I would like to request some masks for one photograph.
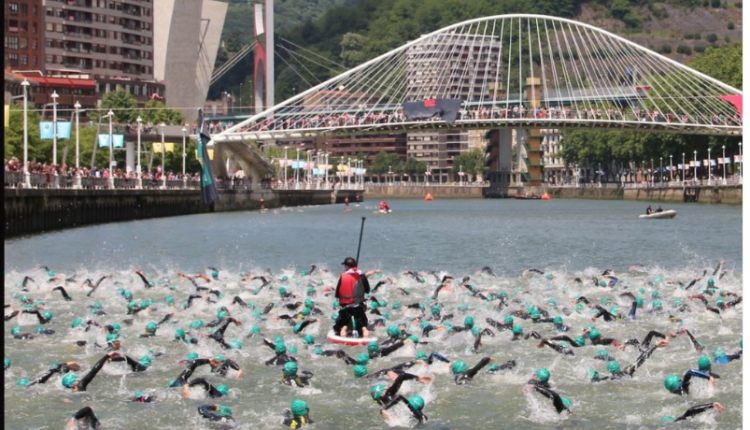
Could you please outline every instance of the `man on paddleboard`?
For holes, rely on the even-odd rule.
[[[336,289],[335,296],[339,301],[341,308],[337,319],[333,328],[334,332],[345,338],[353,332],[357,332],[359,337],[369,338],[369,332],[367,328],[368,320],[367,320],[365,304],[365,294],[370,293],[370,286],[367,278],[362,271],[357,269],[357,262],[353,257],[349,257],[342,263],[345,267],[345,271],[340,277]]]

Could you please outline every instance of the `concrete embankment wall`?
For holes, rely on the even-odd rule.
[[[5,189],[5,238],[29,234],[103,223],[213,212],[252,210],[260,209],[260,198],[265,199],[266,208],[285,206],[332,204],[331,191],[282,191],[264,190],[252,192],[227,190],[220,191],[220,199],[211,206],[202,204],[200,190],[135,190]],[[345,196],[353,202],[357,191],[338,191],[335,203],[343,203]]]
[[[436,186],[365,186],[365,198],[423,198],[429,193],[435,198],[482,198],[482,193],[483,187],[477,186]]]

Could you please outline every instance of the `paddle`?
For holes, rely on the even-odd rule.
[[[359,265],[359,259],[361,247],[362,240],[363,234],[364,225],[366,218],[364,217],[362,217],[362,221],[360,233],[359,242],[356,260],[358,265]]]

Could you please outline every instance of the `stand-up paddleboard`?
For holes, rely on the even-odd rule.
[[[390,210],[384,211],[386,210],[379,210],[372,212],[375,214],[388,214],[392,212],[392,210],[388,209]]]
[[[343,337],[336,335],[333,331],[329,331],[326,339],[330,342],[350,346],[362,346],[366,345],[370,342],[373,341],[377,342],[377,338],[372,337],[364,338],[359,338]]]

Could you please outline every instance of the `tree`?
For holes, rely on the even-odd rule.
[[[114,121],[122,124],[135,122],[138,115],[138,103],[134,96],[121,87],[120,89],[106,93],[102,100],[101,109],[89,110],[88,115],[92,121],[97,122],[100,116],[105,117],[110,109],[115,113]],[[103,122],[107,121],[103,118]]]
[[[458,174],[461,169],[467,174],[471,176],[476,175],[478,176],[477,180],[481,180],[481,177],[486,171],[485,163],[486,159],[485,154],[479,149],[475,149],[457,156],[453,159],[452,172],[454,175]]]
[[[365,36],[355,33],[350,32],[343,35],[340,43],[341,49],[340,57],[346,67],[353,67],[364,62],[367,58],[366,54],[363,49],[367,42],[367,38]]]
[[[623,20],[627,14],[631,12],[630,3],[626,0],[614,0],[610,7],[610,11],[613,17],[620,20]]]
[[[383,174],[387,174],[390,170],[397,171],[400,161],[398,155],[394,153],[387,153],[384,151],[380,151],[375,157],[373,165],[370,170],[370,172],[377,175]]]
[[[742,90],[743,75],[742,62],[742,45],[736,45],[717,48],[708,48],[703,55],[698,56],[690,61],[687,65],[705,74],[721,81],[735,88]]]
[[[19,160],[23,160],[23,110],[21,105],[11,105],[9,121],[9,126],[5,130],[5,158],[17,157]],[[41,117],[39,113],[35,110],[28,110],[28,156],[30,161],[36,160],[42,162],[46,162],[51,160],[51,140],[40,140],[39,124]]]
[[[183,125],[185,121],[184,117],[181,112],[168,107],[162,102],[155,99],[150,99],[144,106],[141,116],[142,120],[146,123],[155,124],[159,124],[163,122],[169,125]]]

